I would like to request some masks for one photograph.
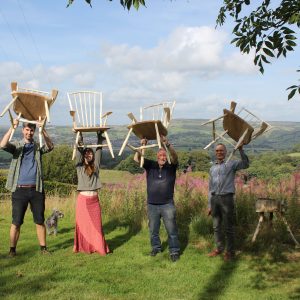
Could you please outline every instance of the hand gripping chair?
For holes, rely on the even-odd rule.
[[[126,145],[133,150],[141,152],[141,157],[140,166],[142,167],[144,163],[144,155],[145,149],[150,148],[157,147],[162,148],[162,147],[166,150],[168,162],[170,163],[170,159],[169,152],[165,144],[161,142],[160,135],[167,136],[168,132],[167,129],[171,120],[174,107],[176,102],[175,101],[171,102],[164,102],[140,108],[140,121],[138,121],[132,113],[129,113],[128,116],[131,120],[131,124],[127,126],[128,130],[129,130],[127,135],[119,152],[119,156],[122,154]],[[156,141],[152,144],[148,145],[142,145],[138,147],[134,147],[128,143],[129,138],[132,132],[140,139],[146,139],[149,141]]]
[[[74,145],[72,159],[74,159],[76,155],[76,151],[77,147],[90,147],[94,148],[99,147],[108,147],[108,148],[113,159],[114,155],[111,143],[107,132],[110,128],[106,126],[107,118],[112,112],[102,113],[102,92],[88,91],[79,91],[77,92],[67,93],[68,98],[70,107],[70,114],[73,120],[73,129],[76,134],[75,144]],[[106,140],[106,144],[93,144],[87,145],[79,143],[80,137],[82,133],[86,133],[89,132],[100,132],[104,134]]]
[[[212,124],[212,130],[213,140],[209,144],[204,147],[204,149],[208,149],[212,145],[221,139],[227,142],[233,146],[233,150],[230,154],[227,160],[228,161],[230,160],[237,149],[242,145],[246,145],[259,136],[268,131],[273,127],[266,122],[260,119],[248,110],[245,108],[241,108],[239,112],[235,114],[236,103],[232,101],[231,104],[230,110],[224,109],[222,116],[212,119],[200,125]],[[220,120],[223,119],[223,127],[224,131],[219,133],[216,127],[216,121]],[[230,140],[226,137],[228,136],[232,139]]]
[[[46,120],[50,123],[50,116],[49,112],[50,108],[56,100],[58,94],[58,90],[52,90],[51,94],[47,92],[23,88],[19,88],[16,82],[12,82],[11,87],[13,100],[6,106],[0,116],[1,118],[7,111],[9,114],[11,124],[13,128],[13,118],[11,110],[17,115],[17,119],[22,122],[26,122],[34,124],[43,124],[39,129],[39,142],[42,146],[42,132],[45,126]],[[14,134],[15,129],[13,129],[9,140],[11,140]]]

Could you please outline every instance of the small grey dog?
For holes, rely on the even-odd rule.
[[[58,225],[58,219],[64,217],[64,215],[62,212],[57,209],[53,209],[51,216],[46,219],[45,223],[48,235],[55,234],[53,235],[57,235]]]

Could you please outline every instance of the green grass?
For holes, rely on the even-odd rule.
[[[288,156],[295,157],[300,157],[300,153],[298,152],[294,152],[296,153],[289,153]]]
[[[198,236],[183,244],[183,252],[179,261],[173,264],[169,259],[165,231],[162,229],[162,236],[164,251],[155,258],[147,256],[150,250],[147,230],[145,222],[140,230],[132,231],[116,219],[107,219],[103,209],[104,223],[104,229],[109,246],[113,250],[113,254],[103,257],[96,254],[76,254],[72,253],[74,228],[74,212],[75,196],[65,199],[53,198],[47,200],[47,216],[52,207],[60,207],[65,213],[65,218],[59,222],[59,235],[48,237],[48,247],[54,253],[50,256],[40,256],[38,245],[30,211],[28,210],[18,246],[18,255],[14,258],[7,258],[9,241],[10,213],[10,201],[0,202],[0,234],[1,238],[0,253],[0,299],[7,299],[252,299],[300,299],[300,253],[294,250],[291,245],[285,246],[284,250],[275,248],[271,243],[257,253],[244,250],[235,262],[226,263],[219,257],[212,260],[205,255],[213,245],[211,237],[207,239]]]

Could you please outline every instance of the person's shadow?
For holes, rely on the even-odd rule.
[[[118,235],[107,241],[111,251],[113,251],[129,241],[132,237],[136,235],[141,231],[142,227],[142,219],[138,218],[130,223],[122,222],[119,219],[115,218],[108,222],[103,225],[103,230],[105,234],[112,232],[116,229],[120,227],[125,228],[127,228],[127,232],[123,234]]]

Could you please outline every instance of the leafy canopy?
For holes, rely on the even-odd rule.
[[[255,56],[254,63],[259,66],[260,73],[264,73],[264,64],[269,64],[271,58],[278,58],[282,56],[286,57],[287,53],[294,50],[297,45],[296,42],[297,39],[295,30],[300,28],[300,0],[284,0],[280,2],[278,6],[274,6],[270,0],[259,1],[241,0],[224,0],[223,5],[220,9],[217,19],[217,25],[222,26],[225,22],[227,16],[232,17],[236,25],[233,30],[235,37],[231,42],[243,53],[249,53],[252,48],[255,48]],[[291,91],[288,96],[289,101],[294,96],[296,92],[300,93],[300,85],[293,85],[287,89]],[[255,7],[251,6],[251,2],[256,4]],[[261,3],[257,7],[257,2]],[[243,13],[246,11],[251,11],[248,13]]]

